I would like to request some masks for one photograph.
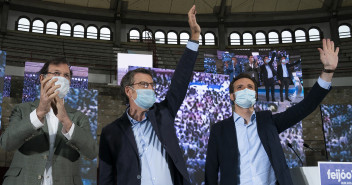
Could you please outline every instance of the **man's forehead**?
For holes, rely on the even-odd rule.
[[[246,85],[244,86],[250,85],[254,85],[253,81],[247,78],[242,78],[240,79],[235,82],[235,86],[242,85]]]
[[[52,69],[55,70],[63,70],[70,71],[69,66],[67,64],[61,63],[63,64],[56,64],[58,65],[54,64],[50,64],[48,67],[48,70]]]
[[[148,74],[142,73],[136,73],[134,76],[134,81],[138,81],[136,80],[140,81],[144,81],[147,82],[151,81],[151,82],[153,81],[152,77]]]

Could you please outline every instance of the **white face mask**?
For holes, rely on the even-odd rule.
[[[55,76],[51,79],[53,80],[54,79],[58,79],[58,80],[56,83],[55,81],[55,85],[61,85],[61,87],[55,90],[60,92],[59,93],[58,95],[60,99],[61,97],[61,99],[65,97],[69,91],[70,87],[70,81],[65,78],[61,76]]]

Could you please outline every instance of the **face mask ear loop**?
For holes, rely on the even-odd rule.
[[[128,87],[130,88],[135,91],[136,91],[133,87],[129,86]],[[134,100],[132,95],[131,99],[134,101],[135,101],[135,98]],[[137,96],[138,98],[138,94],[137,92]]]

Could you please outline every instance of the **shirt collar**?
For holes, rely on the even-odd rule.
[[[147,119],[147,113],[145,113],[145,117],[142,121],[138,121],[134,119],[130,116],[128,112],[129,112],[129,108],[127,108],[126,112],[129,119],[132,125],[132,127],[133,127],[140,123],[145,123],[143,122],[147,121],[148,117]]]
[[[236,126],[236,124],[245,124],[244,121],[244,119],[239,115],[235,112],[233,112],[233,118]],[[256,118],[256,115],[254,110],[251,116],[251,121],[248,125],[248,126],[252,124]]]

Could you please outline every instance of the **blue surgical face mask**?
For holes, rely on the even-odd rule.
[[[131,89],[135,90],[137,93],[137,98],[133,100],[135,101],[133,102],[137,103],[135,104],[141,108],[146,109],[150,109],[148,108],[152,107],[156,100],[156,96],[154,91],[151,89],[138,89],[136,90],[131,87]]]
[[[239,106],[243,108],[249,108],[253,106],[256,102],[256,92],[253,90],[247,89],[248,88],[235,92],[235,103]]]
[[[268,59],[266,59],[265,62],[267,64],[271,61]]]
[[[284,59],[282,59],[282,63],[285,64],[286,64],[286,60]]]

